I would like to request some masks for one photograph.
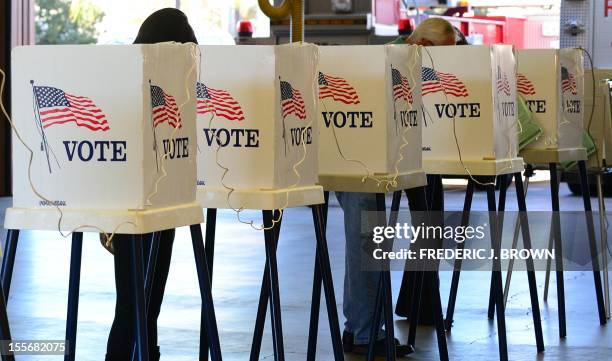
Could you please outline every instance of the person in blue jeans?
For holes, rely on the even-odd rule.
[[[346,320],[343,336],[343,347],[345,351],[360,354],[366,354],[371,333],[379,276],[379,272],[363,271],[362,264],[363,246],[372,242],[373,233],[372,228],[379,225],[376,215],[362,212],[376,211],[376,195],[371,193],[336,192],[336,196],[344,213],[345,236],[346,240],[343,312]],[[397,38],[392,44],[414,44],[426,46],[455,45],[455,30],[451,24],[441,18],[431,18],[422,22],[410,36]],[[435,180],[436,187],[429,189],[426,199],[425,187],[407,190],[407,194],[411,211],[427,211],[427,198],[432,198],[432,193],[437,199],[442,191],[441,184]],[[386,342],[381,323],[378,329],[379,335],[375,347],[377,355],[386,355],[385,346]],[[411,347],[402,344],[396,339],[396,356],[403,356],[411,352]]]

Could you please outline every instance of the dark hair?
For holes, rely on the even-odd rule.
[[[193,30],[189,23],[186,15],[180,10],[173,8],[164,8],[153,13],[143,22],[135,39],[133,44],[151,44],[163,42],[196,43],[197,45],[197,40]]]
[[[469,44],[467,40],[461,30],[454,26],[453,26],[455,33],[455,37],[456,45],[469,45]]]

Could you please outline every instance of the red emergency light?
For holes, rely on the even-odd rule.
[[[403,18],[398,21],[398,31],[399,35],[409,35],[414,31],[415,25],[414,19],[410,18]]]
[[[250,20],[240,20],[237,25],[237,32],[239,37],[252,37],[253,35],[253,26]]]

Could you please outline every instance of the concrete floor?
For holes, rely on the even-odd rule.
[[[558,338],[556,305],[553,282],[549,302],[541,304],[546,352],[536,356],[526,277],[518,273],[514,277],[506,312],[510,360],[612,360],[612,326],[599,327],[591,273],[585,272],[567,272],[566,277],[568,336],[565,341]],[[14,340],[62,339],[64,335],[70,242],[54,232],[22,232],[18,250],[8,309]],[[264,261],[263,235],[247,226],[237,224],[234,212],[220,211],[218,219],[213,290],[224,360],[247,360],[249,353]],[[314,233],[309,208],[298,208],[286,210],[278,248],[283,319],[287,360],[305,360],[314,252]],[[188,228],[178,230],[166,294],[159,322],[159,334],[163,360],[181,361],[197,359],[200,300]],[[86,234],[84,243],[77,351],[77,360],[103,360],[108,332],[112,319],[115,300],[112,257],[100,245],[95,234]],[[498,359],[496,325],[486,317],[489,280],[489,273],[467,272],[462,275],[453,330],[448,334],[449,352],[452,360],[493,360]],[[329,213],[328,237],[339,312],[342,321],[342,293],[344,242],[341,210],[333,199]],[[418,329],[417,352],[408,357],[413,360],[438,360],[434,329],[423,327]],[[532,183],[528,200],[529,210],[547,210],[550,206],[548,183]],[[333,360],[326,317],[321,316],[317,360]],[[448,210],[461,210],[465,187],[454,185],[446,188],[446,205]],[[581,210],[581,199],[570,195],[566,186],[561,186],[561,204],[564,209]],[[272,359],[271,337],[267,326],[261,359]],[[446,307],[450,272],[442,272],[441,277],[443,306]],[[395,323],[397,336],[405,343],[408,323],[397,318]],[[484,193],[477,192],[474,199],[474,209],[483,209],[486,205]],[[20,356],[18,360],[62,360],[59,356]],[[398,292],[401,272],[393,272],[394,295]],[[512,188],[509,193],[508,209],[517,209]],[[537,274],[541,299],[544,279],[543,271]],[[258,211],[244,216],[260,219]],[[10,199],[4,199],[2,210],[9,204]],[[347,355],[347,360],[357,360],[357,357]]]

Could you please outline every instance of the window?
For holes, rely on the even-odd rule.
[[[205,44],[233,44],[236,33],[236,25],[239,20],[247,19],[252,21],[255,29],[254,36],[269,37],[269,20],[259,9],[256,0],[96,0],[36,0],[36,39],[38,44],[84,43],[113,44],[127,44],[132,43],[142,22],[154,11],[167,7],[177,7],[186,13],[200,43]]]

